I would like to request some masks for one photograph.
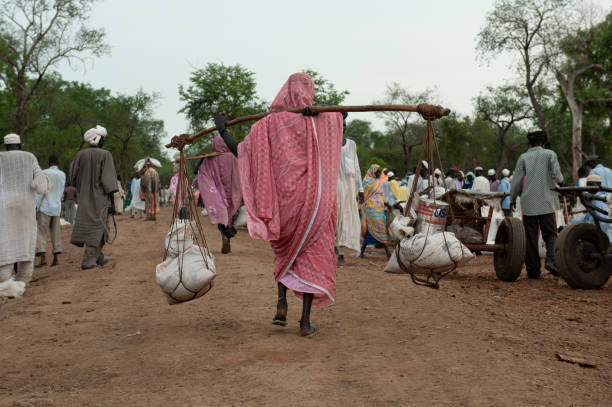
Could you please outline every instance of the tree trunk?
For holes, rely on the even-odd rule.
[[[501,145],[501,151],[500,156],[497,167],[496,168],[496,174],[501,174],[501,171],[506,167],[508,163],[509,157],[511,151],[509,147],[505,145]]]
[[[574,183],[578,180],[578,170],[582,165],[582,108],[576,104],[573,109],[570,103],[570,108],[572,112],[572,157],[573,159],[572,172]]]
[[[404,132],[401,133],[402,139],[402,146],[404,154],[404,173],[408,172],[408,169],[410,158],[412,148],[408,148],[406,140],[406,136]]]
[[[540,126],[541,130],[545,131],[550,138],[552,136],[549,131],[547,127],[546,122],[543,111],[541,105],[537,99],[532,84],[527,79],[526,84],[528,92],[529,97],[537,117],[539,126]]]

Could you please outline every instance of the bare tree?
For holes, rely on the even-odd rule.
[[[482,57],[492,58],[502,53],[518,54],[518,60],[516,66],[518,72],[522,77],[539,126],[551,136],[553,136],[548,128],[542,101],[542,96],[538,91],[539,85],[546,80],[551,55],[549,48],[551,38],[561,39],[564,28],[563,18],[576,0],[497,0],[492,11],[486,16],[486,26],[479,31],[477,48]]]
[[[400,135],[401,139],[404,156],[404,171],[410,170],[410,158],[413,148],[420,144],[420,140],[423,135],[414,133],[414,120],[419,116],[409,112],[379,112],[378,115],[383,118],[387,127]],[[437,99],[435,89],[427,89],[420,93],[412,94],[395,81],[386,87],[383,99],[372,102],[375,104],[407,104],[434,103]]]
[[[109,48],[104,42],[105,32],[101,29],[92,29],[86,25],[93,0],[0,0],[0,60],[7,68],[0,72],[0,78],[6,88],[10,90],[15,99],[14,130],[23,135],[29,129],[25,119],[27,106],[44,77],[52,67],[63,61],[70,63],[79,61],[84,63],[86,59],[92,56],[100,56],[109,52]]]
[[[515,142],[511,144],[507,144],[506,136],[510,130],[521,122],[533,118],[533,109],[525,99],[524,93],[518,86],[512,85],[506,85],[497,88],[487,87],[487,92],[476,97],[474,101],[477,116],[486,121],[493,124],[497,129],[496,137],[501,149],[497,166],[497,174],[501,173],[502,169],[507,166],[510,153],[526,143],[525,139]]]

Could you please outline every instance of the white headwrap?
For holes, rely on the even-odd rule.
[[[17,144],[21,144],[20,136],[16,134],[12,133],[7,135],[4,137],[4,144],[6,145]]]
[[[504,177],[508,177],[510,175],[510,171],[508,169],[504,169],[502,170],[502,174]]]
[[[84,140],[88,142],[92,145],[98,145],[102,137],[105,137],[107,134],[107,130],[103,127],[98,125],[94,128],[92,128],[85,132],[84,136]]]
[[[489,169],[488,171],[488,175],[491,176],[495,175],[495,173],[496,173],[494,169]]]
[[[429,168],[429,165],[427,161],[423,160],[422,162],[422,166],[427,169]]]

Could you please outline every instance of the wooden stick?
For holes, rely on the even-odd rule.
[[[206,159],[206,158],[210,158],[226,154],[231,154],[227,152],[215,152],[195,157],[189,157],[185,159],[188,160],[195,160],[203,158]]]
[[[568,225],[570,224],[570,219],[568,211],[568,207],[566,197],[565,195],[562,195],[563,202],[564,208],[564,213],[567,226]]]
[[[309,107],[314,112],[320,113],[331,112],[370,112],[393,111],[416,112],[426,115],[432,118],[438,118],[446,116],[450,114],[450,110],[439,106],[424,104],[418,105],[368,105],[346,106],[323,106],[319,105]],[[198,138],[217,130],[216,127],[210,127],[191,135],[185,134],[173,137],[172,142],[166,145],[167,149],[174,147],[180,150],[187,144],[192,144]],[[272,113],[288,112],[293,113],[301,113],[306,107],[299,107],[280,111],[266,112],[240,117],[226,123],[227,127],[249,121],[253,121],[261,119]]]

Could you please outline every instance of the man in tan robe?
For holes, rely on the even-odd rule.
[[[69,177],[71,184],[77,188],[79,202],[75,224],[71,238],[71,243],[81,247],[85,246],[81,268],[86,269],[104,266],[110,259],[104,256],[102,250],[104,245],[108,240],[108,217],[109,211],[113,211],[113,193],[117,191],[117,177],[112,156],[110,152],[101,148],[107,131],[103,127],[98,126],[87,131],[84,136],[85,140],[92,145],[88,148],[79,152],[71,164]]]

